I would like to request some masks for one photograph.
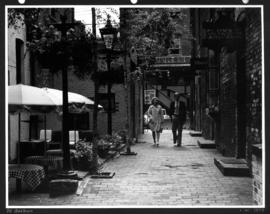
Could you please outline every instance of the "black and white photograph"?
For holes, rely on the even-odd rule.
[[[248,208],[266,208],[265,168],[264,61],[264,15],[263,5],[247,5],[239,1],[239,5],[93,5],[29,5],[5,5],[5,12],[5,109],[6,139],[5,143],[6,177],[6,208],[62,208]]]

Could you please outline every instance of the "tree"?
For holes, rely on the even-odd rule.
[[[184,31],[181,29],[176,29],[175,24],[183,21],[186,15],[184,9],[178,8],[133,8],[131,9],[123,8],[120,13],[121,15],[121,35],[123,42],[127,41],[127,47],[133,46],[137,49],[142,49],[145,55],[150,55],[152,59],[156,56],[160,56],[168,54],[168,50],[174,43],[174,34],[177,30]]]
[[[74,67],[73,71],[79,78],[83,78],[87,75],[91,74],[93,46],[94,37],[90,32],[86,32],[84,24],[78,21],[76,23],[76,28],[67,30],[67,40],[63,42],[61,39],[61,32],[53,25],[57,22],[48,14],[44,15],[44,11],[48,9],[32,8],[23,9],[21,8],[13,8],[8,10],[8,22],[9,26],[19,27],[18,22],[22,22],[27,28],[27,46],[29,51],[35,55],[37,59],[43,67],[50,68],[51,72],[58,72],[63,63],[67,60],[66,57],[72,57],[72,63]],[[66,56],[59,56],[59,52],[66,53]]]

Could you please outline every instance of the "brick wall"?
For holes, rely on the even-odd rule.
[[[203,70],[201,74],[200,97],[200,110],[202,122],[201,126],[201,130],[204,138],[209,139],[211,138],[211,124],[212,122],[210,118],[206,115],[207,101],[207,78],[205,70],[204,72]]]
[[[261,30],[260,13],[259,9],[251,9],[247,11],[247,23],[245,33],[246,31],[246,54],[247,88],[247,128],[246,126],[247,134],[247,142],[249,147],[253,144],[261,143],[262,139],[261,138],[261,104],[262,100],[261,98],[262,70],[262,66],[261,62],[262,58],[261,53]],[[247,155],[249,160],[251,160],[251,154],[250,151]]]
[[[195,119],[194,123],[195,129],[202,132],[205,138],[210,139],[211,137],[211,132],[212,122],[206,114],[207,100],[207,75],[206,70],[201,70],[197,69],[196,71],[199,75],[195,77]],[[201,58],[208,56],[208,49],[202,46],[202,41],[205,33],[202,27],[202,22],[209,19],[209,9],[204,9],[195,8],[190,12],[191,18],[190,16],[192,32],[194,38],[193,41],[193,46],[192,57],[196,57]]]
[[[235,156],[235,151],[237,140],[236,136],[237,132],[236,131],[237,107],[236,92],[237,94],[236,83],[236,52],[231,53],[227,52],[226,48],[222,48],[220,56],[220,115],[221,119],[220,126],[220,133],[218,141],[217,139],[218,144],[218,148],[221,153],[226,156]]]
[[[185,56],[190,56],[191,54],[191,41],[192,35],[191,35],[190,18],[190,9],[183,9],[183,12],[185,17],[182,24],[183,29],[181,41],[182,55]]]
[[[262,188],[262,158],[257,156],[253,154],[252,157],[252,167],[253,175],[252,179],[253,189],[253,200],[254,204],[259,205],[263,204],[262,203],[262,192],[264,191]]]
[[[261,126],[262,120],[261,106],[262,100],[261,88],[262,82],[262,57],[261,53],[262,49],[261,44],[261,14],[259,9],[247,9],[246,12],[246,26],[245,30],[246,38],[246,67],[247,89],[247,118],[246,131],[247,147],[250,148],[252,144],[258,144],[262,143],[262,130]],[[262,161],[260,157],[251,154],[251,149],[247,149],[247,158],[249,165],[252,170],[253,184],[253,198],[255,204],[262,204]]]

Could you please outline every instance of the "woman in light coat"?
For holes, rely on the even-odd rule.
[[[154,145],[159,146],[160,133],[162,132],[162,124],[164,119],[163,117],[163,113],[162,108],[159,104],[158,105],[159,101],[157,97],[153,97],[151,101],[152,105],[151,104],[147,112],[147,113],[149,117],[149,124],[148,122],[150,129],[151,129],[154,142]]]

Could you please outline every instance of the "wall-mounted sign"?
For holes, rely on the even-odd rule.
[[[203,45],[212,49],[221,48],[219,47],[226,46],[233,49],[237,48],[243,39],[244,35],[238,23],[231,19],[229,15],[220,15],[220,16],[217,20],[213,21],[209,21],[203,22],[203,27],[205,30],[205,37],[203,40]]]
[[[144,96],[145,98],[144,103],[150,105],[151,103],[152,98],[155,97],[156,97],[156,90],[154,89],[150,89],[148,90],[144,90]]]
[[[242,37],[242,32],[238,29],[236,27],[234,28],[227,28],[210,29],[206,29],[206,39],[213,40],[230,40],[241,39]]]

